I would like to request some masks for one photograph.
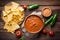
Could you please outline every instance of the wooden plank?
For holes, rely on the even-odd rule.
[[[40,37],[38,38],[32,39],[26,38],[26,40],[60,40],[60,32],[55,32],[55,35],[53,36],[48,35],[50,34],[43,35],[45,34],[40,34]]]
[[[52,28],[53,31],[55,32],[59,32],[60,30],[60,22],[56,22]],[[4,22],[0,22],[0,29],[3,28],[5,23]],[[46,27],[47,28],[51,26],[49,25],[48,25],[44,27]]]
[[[52,30],[56,32],[60,32],[60,22],[57,23],[57,21],[54,26],[53,25]]]
[[[51,27],[49,23],[47,26],[44,26],[48,31],[53,30],[55,32],[60,32],[60,22],[58,22],[56,21],[52,27]]]
[[[60,10],[60,6],[48,6],[44,5],[46,6],[39,6],[38,10],[41,10],[45,7],[49,7],[53,10]],[[2,7],[0,7],[0,10],[1,12],[4,6]]]
[[[31,11],[26,10],[25,12],[26,16],[27,16],[34,11],[39,10],[41,10],[45,7],[50,7],[51,8],[53,13],[57,12],[58,14],[57,21],[60,22],[60,6],[40,6],[39,8]],[[0,13],[1,13],[2,13],[2,11],[3,7],[0,7]],[[2,15],[0,14],[0,21],[2,21],[1,16]]]
[[[4,0],[0,0],[0,6],[3,6],[8,3],[12,1],[14,1],[20,3],[21,5],[24,4],[28,5],[33,4],[37,4],[35,3],[42,5],[60,5],[60,0],[48,0],[50,1],[46,0],[16,0],[18,1],[14,0],[6,0],[8,1]]]
[[[0,32],[0,40],[18,40],[15,35],[12,34],[7,32]],[[1,34],[2,34],[2,35],[1,36]]]

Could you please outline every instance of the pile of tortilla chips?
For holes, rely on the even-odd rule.
[[[2,18],[4,21],[5,22],[4,29],[7,29],[8,32],[10,32],[14,33],[14,31],[19,28],[21,28],[19,26],[22,22],[24,18],[24,10],[19,4],[15,2],[12,2],[8,5],[4,6],[4,10],[2,11],[3,15],[2,13]]]

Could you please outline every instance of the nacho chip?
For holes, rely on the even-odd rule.
[[[14,33],[15,30],[19,28],[20,28],[18,24],[14,22],[8,22],[10,23],[6,23],[4,27],[5,30],[6,28],[8,32]]]

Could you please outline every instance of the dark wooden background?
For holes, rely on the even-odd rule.
[[[5,4],[10,3],[8,2],[14,1],[20,3],[21,5],[25,4],[28,5],[37,3],[40,4],[39,8],[35,10],[42,10],[43,7],[50,7],[51,8],[53,13],[52,14],[56,12],[58,13],[57,21],[56,22],[53,28],[51,29],[55,32],[55,36],[51,37],[49,35],[45,35],[41,34],[38,38],[32,39],[26,38],[26,40],[60,40],[60,0],[0,0],[0,40],[19,40],[17,39],[16,39],[15,35],[7,33],[6,33],[4,29],[3,30],[4,23],[1,17],[2,10]],[[29,15],[32,11],[36,11],[34,10],[30,11],[26,10],[25,12],[26,16]],[[4,30],[3,32],[1,31]],[[49,27],[49,26],[48,25],[48,27]],[[8,39],[9,38],[11,39]]]

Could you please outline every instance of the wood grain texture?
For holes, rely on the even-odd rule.
[[[20,3],[22,6],[23,4],[30,5],[30,4],[34,4],[37,3],[40,4],[39,8],[31,11],[25,10],[25,17],[28,16],[30,13],[37,10],[42,10],[43,7],[50,7],[52,9],[52,14],[54,14],[56,12],[58,13],[57,19],[55,24],[54,27],[52,27],[52,29],[55,32],[55,36],[51,37],[48,34],[47,35],[44,35],[42,33],[39,33],[40,34],[39,37],[35,38],[35,39],[29,39],[29,38],[26,38],[26,40],[60,40],[60,0],[0,0],[0,32],[1,34],[0,35],[1,36],[0,39],[1,40],[1,37],[6,39],[2,39],[2,40],[7,40],[8,39],[8,36],[4,36],[4,35],[10,35],[8,33],[1,33],[3,29],[4,30],[3,27],[5,23],[4,23],[4,21],[2,20],[1,15],[2,14],[2,10],[5,4],[6,5],[8,3],[12,1],[14,1]],[[46,26],[46,28],[51,26],[48,25],[48,26]],[[44,18],[44,19],[47,19],[47,18]],[[4,37],[7,37],[7,38]],[[10,36],[12,38],[12,37]],[[4,32],[4,31],[3,32]],[[2,36],[1,35],[2,35]]]
[[[10,33],[4,32],[0,32],[0,40],[18,40],[15,35],[14,35]],[[1,36],[1,34],[2,34],[2,35]]]
[[[0,5],[3,6],[8,3],[12,1],[14,1],[20,3],[21,5],[24,4],[28,5],[38,3],[36,4],[45,5],[57,5],[58,6],[59,5],[60,7],[60,0],[48,0],[50,1],[46,0],[0,0]]]

